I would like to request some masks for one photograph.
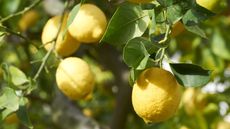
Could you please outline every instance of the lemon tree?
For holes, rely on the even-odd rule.
[[[117,129],[209,129],[228,129],[229,113],[230,72],[229,19],[228,9],[224,10],[230,4],[225,0],[133,0],[118,1],[114,0],[87,0],[74,1],[66,0],[47,1],[37,0],[0,0],[0,59],[1,63],[0,70],[0,129],[19,129],[24,128],[35,129],[39,128],[82,129],[104,128]],[[27,106],[30,101],[30,107]]]
[[[78,99],[86,97],[86,96],[92,92],[94,85],[94,76],[91,70],[89,65],[86,62],[79,58],[73,57],[69,57],[60,62],[56,72],[56,79],[57,85],[62,92],[70,98],[73,99]]]

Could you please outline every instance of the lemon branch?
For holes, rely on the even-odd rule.
[[[0,23],[2,23],[14,17],[21,15],[35,7],[43,0],[38,0],[36,1],[29,6],[25,8],[24,9],[24,10],[18,12],[7,16],[7,17],[2,18],[0,21]]]
[[[58,27],[58,31],[56,35],[55,34],[55,38],[47,43],[48,45],[48,43],[52,43],[51,49],[49,49],[49,50],[46,54],[42,59],[42,62],[37,72],[33,78],[33,80],[37,80],[37,79],[44,68],[46,63],[47,63],[48,60],[51,54],[55,49],[56,44],[59,33],[60,35],[62,25],[63,23],[64,18],[64,14],[66,11],[69,4],[69,0],[65,3],[65,8],[63,12],[61,17],[60,26]]]

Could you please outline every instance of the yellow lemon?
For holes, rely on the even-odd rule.
[[[12,113],[11,115],[7,116],[5,120],[3,121],[7,124],[15,124],[19,123],[19,120],[16,114],[17,113]]]
[[[186,126],[181,126],[180,129],[190,129]]]
[[[217,125],[216,129],[230,129],[230,122],[223,121],[219,121],[217,124]]]
[[[84,4],[80,7],[79,11],[71,24],[68,29],[71,35],[79,41],[81,42],[88,43],[94,43],[99,41],[104,33],[107,25],[107,20],[105,15],[100,8],[92,4]]]
[[[22,15],[22,16],[19,21],[18,26],[19,24],[19,28],[21,31],[25,31],[29,28],[36,24],[36,23],[39,19],[39,17],[40,17],[38,12],[35,10],[31,10],[29,11]]]
[[[184,106],[185,112],[189,115],[193,115],[195,113],[196,107],[195,103],[196,91],[194,88],[187,88],[183,94],[182,101]]]
[[[213,12],[218,13],[220,10],[220,5],[221,7],[220,3],[221,5],[221,0],[196,0],[196,3],[201,6]]]
[[[129,2],[136,3],[148,3],[154,0],[128,0]]]
[[[70,57],[65,59],[59,64],[59,65],[56,72],[56,80],[58,88],[67,96],[71,99],[75,100],[78,99],[82,99],[86,97],[87,95],[91,93],[94,87],[94,76],[91,70],[89,65],[83,60],[79,58],[75,57]]]
[[[165,70],[158,68],[153,68],[155,67],[144,70],[141,74],[137,80],[133,87],[132,96],[132,102],[135,112],[147,123],[159,122],[164,121],[168,119],[174,115],[178,108],[180,101],[181,96],[181,92],[180,87],[175,78],[171,73]]]
[[[55,50],[60,56],[68,56],[72,54],[78,49],[80,45],[79,41],[75,40],[67,31],[64,37],[64,32],[66,25],[67,19],[67,15],[65,15],[63,19],[63,21],[61,29],[59,34],[57,37],[56,43]],[[55,38],[59,30],[59,28],[61,24],[61,16],[56,16],[48,20],[43,29],[42,35],[41,40],[42,38],[42,42],[47,50],[50,50],[52,47],[52,42]]]

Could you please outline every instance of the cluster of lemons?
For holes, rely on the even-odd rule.
[[[152,67],[154,68],[149,68],[143,71],[140,75],[133,87],[132,96],[132,102],[135,112],[147,123],[151,123],[164,121],[168,119],[174,115],[177,110],[180,103],[181,95],[181,91],[180,86],[177,82],[174,76],[169,72],[160,68]],[[197,4],[204,7],[211,11],[215,12],[218,5],[218,0],[196,0]],[[134,3],[148,3],[153,1],[155,0],[127,0]],[[178,33],[182,32],[183,30],[184,29],[180,29]],[[178,22],[178,24],[174,26],[181,26]],[[175,35],[178,35],[177,32]],[[177,31],[179,30],[175,30],[173,31]],[[191,100],[187,100],[185,101],[189,101]]]
[[[63,17],[59,16],[55,16],[49,19],[45,25],[43,29],[42,36],[41,35],[42,42],[45,47],[48,51],[52,48],[54,48],[54,51],[59,55],[63,57],[67,57],[68,58],[63,59],[58,66],[56,73],[56,80],[58,88],[68,97],[74,100],[78,99],[82,99],[90,95],[94,87],[94,83],[95,81],[94,76],[90,67],[85,61],[80,58],[76,57],[68,57],[76,51],[79,47],[81,43],[97,43],[100,39],[105,31],[107,24],[107,20],[105,15],[100,8],[92,4],[82,4],[78,12],[73,21],[69,26],[66,32],[66,27],[68,16],[67,12]],[[57,44],[52,43],[55,39]]]

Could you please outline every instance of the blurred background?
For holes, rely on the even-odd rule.
[[[106,44],[100,45],[102,46],[82,44],[80,49],[71,56],[81,57],[90,64],[96,76],[96,85],[93,94],[84,100],[75,101],[71,101],[56,89],[55,72],[58,62],[55,56],[51,55],[38,81],[38,89],[32,92],[29,96],[28,112],[35,129],[230,129],[230,66],[230,1],[225,0],[223,6],[223,11],[219,14],[202,23],[202,28],[206,33],[209,39],[204,39],[185,30],[180,23],[174,27],[170,45],[167,51],[168,56],[175,62],[191,62],[213,71],[211,82],[200,88],[183,88],[184,92],[181,104],[178,111],[175,116],[167,121],[161,123],[146,125],[142,119],[137,116],[133,110],[131,102],[131,93],[132,87],[128,84],[129,68],[123,63],[121,52],[112,46]],[[0,31],[0,62],[11,64],[19,68],[29,76],[34,76],[40,65],[37,61],[44,57],[47,51],[43,48],[36,47],[41,45],[41,34],[43,26],[50,17],[61,14],[64,9],[64,4],[65,0],[44,0],[37,6],[23,15],[11,19],[3,23],[9,29],[22,34],[25,38]],[[0,0],[0,19],[21,10],[33,3],[33,0]],[[123,1],[111,0],[87,0],[87,2],[93,3],[100,7],[106,14],[109,21],[117,7]],[[15,115],[11,115],[0,127],[4,129],[27,129],[19,121]],[[79,3],[79,1],[71,1],[70,8]],[[0,83],[3,84],[2,74],[0,70]],[[166,63],[164,66],[167,70],[169,68]]]

